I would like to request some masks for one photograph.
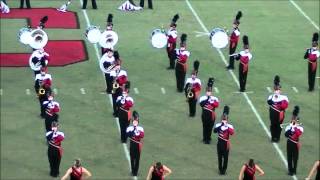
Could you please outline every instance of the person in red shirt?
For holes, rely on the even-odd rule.
[[[300,146],[299,139],[303,132],[303,128],[300,124],[298,115],[300,110],[299,106],[295,106],[293,112],[291,123],[285,128],[285,137],[287,137],[287,151],[288,171],[288,175],[292,176],[296,174],[298,160],[299,156],[299,152]]]
[[[146,180],[163,180],[172,173],[171,169],[170,169],[166,166],[161,163],[162,162],[157,162],[156,164],[152,165],[149,169],[148,174]]]
[[[185,78],[187,70],[187,65],[188,57],[190,56],[190,52],[186,50],[186,46],[187,36],[186,34],[182,34],[181,36],[180,49],[176,49],[176,55],[177,59],[175,69],[176,80],[177,90],[179,92],[183,92],[185,80]]]
[[[177,25],[176,23],[179,18],[179,16],[177,13],[173,18],[167,33],[167,40],[168,38],[167,47],[167,53],[169,60],[169,67],[166,69],[174,69],[175,65],[175,58],[176,60],[175,53],[176,45],[177,35],[177,31],[176,29]]]
[[[80,159],[76,159],[73,166],[69,168],[65,174],[61,179],[62,180],[67,180],[69,176],[70,178],[70,180],[79,180],[86,179],[92,176],[92,174],[86,168],[82,167]]]
[[[308,79],[309,91],[313,91],[314,89],[316,72],[317,70],[317,61],[320,55],[318,48],[318,38],[319,34],[318,33],[314,33],[313,35],[312,42],[312,48],[307,49],[307,50],[303,58],[308,60]]]
[[[230,39],[229,52],[229,64],[226,68],[229,70],[235,69],[234,68],[234,56],[233,56],[237,48],[238,40],[239,42],[240,32],[239,28],[240,22],[240,18],[242,17],[242,13],[243,12],[239,11],[238,12],[235,19],[233,23],[233,27],[232,32],[229,39]]]
[[[262,176],[264,175],[264,171],[257,165],[255,164],[253,159],[250,159],[249,162],[243,165],[240,171],[239,178],[239,180],[255,180],[255,173],[258,169],[259,172],[259,175],[257,176]]]

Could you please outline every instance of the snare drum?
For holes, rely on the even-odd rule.
[[[29,28],[22,28],[19,30],[18,37],[19,40],[22,44],[29,45],[27,44],[31,43],[32,40],[31,35],[31,29]]]
[[[210,39],[213,47],[218,48],[223,48],[227,46],[228,44],[228,36],[224,29],[220,28],[215,28],[211,31],[210,35]]]
[[[100,39],[101,35],[101,33],[99,29],[99,27],[95,26],[91,26],[87,28],[86,31],[85,35],[89,42],[92,43],[98,43]]]
[[[164,48],[167,44],[167,37],[164,31],[160,29],[156,29],[152,31],[151,36],[151,43],[153,47],[158,48]]]

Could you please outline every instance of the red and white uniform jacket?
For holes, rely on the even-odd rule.
[[[203,111],[207,111],[211,112],[212,120],[215,121],[216,117],[215,110],[218,106],[219,108],[219,99],[217,97],[213,96],[201,96],[199,100],[200,106],[201,106]]]
[[[273,111],[279,113],[279,117],[280,123],[282,123],[284,119],[284,115],[285,111],[288,107],[289,103],[288,97],[284,95],[278,94],[273,94],[269,96],[267,101],[270,107],[270,111]]]
[[[120,109],[121,109],[128,112],[133,107],[134,103],[134,102],[133,98],[132,98],[128,96],[126,97],[122,95],[123,96],[118,96],[116,100],[116,102]]]
[[[189,55],[190,57],[190,52],[186,50],[176,49],[176,53],[178,61],[177,59],[177,63],[184,64],[187,62]]]
[[[49,54],[43,50],[39,49],[40,50],[35,50],[31,55],[29,63],[30,67],[34,67],[32,69],[35,71],[40,71],[41,67],[46,67],[50,60],[49,58]]]
[[[141,141],[144,137],[144,129],[140,126],[134,126],[133,125],[129,126],[126,130],[127,136],[130,138],[131,142],[140,143],[138,144],[142,143]]]
[[[119,82],[120,87],[121,87],[128,81],[127,76],[127,72],[124,70],[117,71],[115,70],[113,71],[111,71],[110,76],[114,78],[112,79],[115,79],[118,84]]]
[[[305,54],[304,59],[308,59],[309,62],[312,66],[312,71],[315,71],[317,67],[317,59],[319,58],[320,54],[318,48],[311,48],[307,49],[307,50]]]
[[[252,58],[252,54],[248,51],[247,53],[244,49],[242,52],[241,50],[239,54],[236,58],[236,60],[240,60],[240,62],[243,67],[243,73],[248,71],[248,68],[249,62]]]
[[[293,142],[293,143],[297,143],[299,142],[299,138],[302,134],[303,132],[303,128],[304,127],[300,126],[289,124],[285,129],[285,135],[288,139],[289,140]]]
[[[195,96],[193,97],[196,99],[198,99],[199,95],[201,91],[201,80],[198,78],[194,78],[194,79],[190,77],[191,78],[187,78],[185,85],[185,90],[188,90],[186,89],[190,84],[191,88],[191,89]]]
[[[114,64],[115,60],[114,56],[109,57],[108,54],[109,53],[107,53],[103,55],[100,60],[100,63],[99,63],[101,71],[107,74],[109,74],[112,72],[109,70],[107,70],[110,66]]]
[[[232,31],[232,32],[230,36],[230,44],[232,48],[238,43],[240,35],[240,31],[239,28],[234,28]]]
[[[50,131],[46,133],[47,143],[48,141],[49,146],[53,147],[58,149],[59,151],[60,156],[62,156],[62,150],[61,143],[64,139],[65,137],[63,132],[59,131],[53,132],[55,131]]]
[[[46,114],[49,114],[47,115],[52,116],[56,114],[60,111],[60,106],[58,102],[51,100],[53,101],[45,101],[44,100],[43,105],[46,109]]]
[[[218,123],[217,123],[214,128],[214,133],[218,133],[218,143],[221,142],[225,142],[227,143],[227,147],[225,148],[229,149],[230,145],[229,139],[230,135],[233,135],[234,133],[234,127],[230,124],[226,122],[222,123],[222,122]]]
[[[176,29],[174,28],[170,28],[167,33],[167,37],[168,41],[167,46],[170,50],[172,50],[176,47],[177,33]]]
[[[46,88],[50,88],[52,84],[52,76],[49,74],[41,75],[43,74],[37,74],[35,78],[35,87],[36,91],[39,90],[40,87]]]

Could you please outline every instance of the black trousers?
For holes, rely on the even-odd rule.
[[[45,114],[45,124],[46,132],[47,132],[51,131],[52,123],[53,122],[58,122],[58,116],[59,118],[58,114],[54,114],[51,116],[47,114]]]
[[[212,130],[214,125],[215,119],[213,119],[212,114],[212,112],[208,110],[204,109],[203,108],[201,119],[202,117],[203,133],[203,141],[206,143],[210,143],[211,139]]]
[[[189,111],[189,115],[190,117],[194,117],[196,114],[196,109],[197,99],[195,98],[188,98]]]
[[[183,92],[185,79],[186,73],[182,64],[178,63],[176,63],[175,72],[176,77],[176,81],[177,91],[179,92]]]
[[[110,94],[112,93],[113,85],[113,78],[109,75],[111,74],[106,73],[104,74],[105,76],[106,87],[106,91],[109,95]]]
[[[287,140],[287,153],[288,167],[288,171],[291,173],[296,174],[297,164],[298,163],[299,151],[297,144],[289,140]]]
[[[219,162],[218,166],[220,173],[221,174],[225,174],[225,173],[227,169],[228,163],[229,149],[227,147],[227,142],[223,140],[222,141],[219,137],[217,145],[218,160],[218,164]]]
[[[152,0],[148,0],[148,7],[149,9],[153,9],[153,7]],[[144,7],[144,0],[140,0],[140,7]]]
[[[278,142],[280,139],[280,137],[282,129],[280,126],[281,122],[280,124],[280,114],[279,112],[275,110],[270,107],[269,110],[270,124],[271,140],[275,142]]]
[[[169,60],[169,68],[174,69],[175,67],[176,53],[175,55],[176,43],[174,43],[173,42],[172,47],[167,47],[167,53]]]
[[[122,95],[122,90],[119,86],[119,88],[115,90],[116,91],[112,94],[113,104],[113,115],[116,117],[118,117],[118,108],[116,104],[116,101],[117,97]]]
[[[40,106],[40,113],[41,111],[40,116],[44,118],[46,113],[45,114],[45,109],[47,109],[43,106],[43,102],[47,100],[47,97],[42,95],[38,96],[38,98]]]
[[[91,0],[92,4],[92,8],[94,9],[98,9],[97,8],[96,0]],[[88,0],[83,0],[83,4],[82,9],[86,9],[87,4]]]
[[[313,91],[314,90],[315,80],[316,73],[317,69],[317,63],[316,66],[316,67],[314,71],[312,69],[312,63],[309,62],[308,65],[308,79],[309,91]],[[316,63],[318,62],[314,62]]]
[[[246,83],[247,79],[248,70],[247,70],[244,72],[243,73],[244,65],[240,63],[239,64],[239,77],[240,91],[243,92],[244,92],[246,88],[244,87],[246,87]]]
[[[127,139],[126,130],[130,123],[128,115],[128,112],[124,111],[123,109],[119,108],[118,115],[120,127],[121,142],[124,143],[128,142],[127,141]]]
[[[20,0],[20,8],[21,10],[24,6],[24,1],[26,1],[26,6],[29,10],[30,7],[31,9],[30,0]]]
[[[232,47],[232,43],[230,43],[229,48],[229,55],[230,55],[234,54],[237,48],[237,42],[234,47]],[[230,68],[234,68],[234,64],[235,56],[230,56],[229,59],[229,66]]]
[[[141,149],[139,148],[141,148],[139,143],[133,142],[135,141],[130,140],[130,157],[131,167],[131,171],[133,176],[137,176],[139,168],[139,164]]]
[[[60,154],[59,149],[49,144],[48,147],[48,157],[50,168],[50,175],[54,177],[57,177],[59,174],[59,168],[61,159],[61,155]]]

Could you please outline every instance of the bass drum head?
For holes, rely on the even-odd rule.
[[[101,37],[99,43],[101,47],[106,48],[112,48],[117,44],[118,40],[118,36],[116,32],[112,31],[104,31],[101,35]]]
[[[30,29],[26,28],[21,28],[23,29],[20,29],[18,37],[20,42],[23,44],[27,45],[32,41]]]
[[[212,46],[219,49],[221,48],[225,48],[228,44],[229,39],[228,36],[223,30],[219,29],[214,29],[211,34],[210,38],[211,40]]]
[[[99,29],[95,28],[91,29],[87,32],[87,38],[90,43],[98,43],[100,39],[101,35],[101,33]]]
[[[165,33],[159,29],[156,29],[152,31],[151,36],[151,43],[153,47],[158,48],[164,48],[167,44],[167,37]]]

